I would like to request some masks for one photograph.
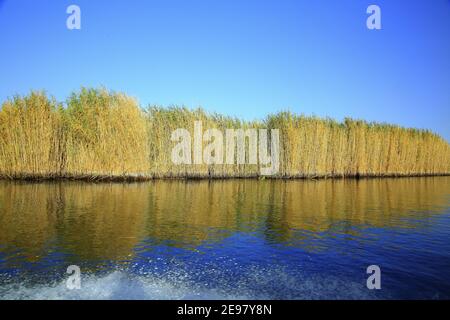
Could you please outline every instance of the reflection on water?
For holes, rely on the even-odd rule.
[[[406,259],[429,262],[431,267],[450,267],[448,239],[450,226],[448,222],[450,177],[427,178],[297,181],[263,180],[185,181],[158,181],[130,184],[94,184],[71,182],[45,183],[24,183],[0,182],[0,274],[7,274],[9,280],[47,271],[55,266],[64,267],[70,264],[85,265],[90,271],[106,270],[113,265],[138,266],[145,270],[149,260],[180,261],[188,274],[209,263],[218,262],[219,257],[228,261],[236,259],[238,264],[264,269],[277,263],[294,270],[293,264],[308,258],[312,264],[304,267],[311,276],[317,276],[327,261],[339,262],[342,267],[350,267],[350,261],[363,263],[371,256],[392,265],[383,249],[390,254],[396,253]],[[441,295],[450,294],[446,288],[433,288]],[[229,276],[226,272],[235,270],[230,267],[222,272],[222,277]],[[243,252],[249,252],[245,258]]]

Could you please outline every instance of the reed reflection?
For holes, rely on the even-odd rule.
[[[429,218],[447,210],[449,201],[450,177],[444,177],[350,180],[325,180],[315,181],[293,180],[283,181],[279,180],[167,181],[159,180],[145,183],[123,184],[94,184],[69,182],[30,184],[7,182],[0,182],[0,253],[8,256],[11,261],[17,259],[32,262],[38,261],[54,250],[84,260],[111,260],[124,261],[131,260],[136,253],[136,246],[149,241],[154,245],[162,244],[186,248],[192,248],[205,243],[217,243],[236,232],[251,232],[259,235],[268,241],[284,245],[305,246],[304,250],[314,250],[302,243],[302,238],[337,233],[360,237],[365,227],[386,228],[419,228],[425,226]]]

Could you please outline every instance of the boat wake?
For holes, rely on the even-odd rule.
[[[90,300],[94,299],[105,300],[124,300],[128,299],[161,300],[206,299],[210,300],[221,299],[227,300],[244,299],[256,300],[261,299],[377,299],[376,292],[367,289],[364,282],[352,282],[337,278],[321,276],[313,276],[306,279],[297,277],[278,269],[271,270],[253,270],[244,277],[231,278],[222,276],[210,281],[193,280],[188,274],[181,273],[162,276],[160,275],[130,273],[126,271],[115,271],[102,275],[91,274],[82,277],[80,289],[68,289],[66,280],[60,280],[45,284],[36,284],[32,285],[9,280],[8,284],[0,284],[0,299],[13,300],[17,299],[74,300]]]

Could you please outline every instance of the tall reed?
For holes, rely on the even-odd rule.
[[[190,110],[185,107],[174,107],[164,108],[157,106],[150,106],[146,111],[146,116],[149,125],[148,130],[149,134],[150,154],[150,175],[153,177],[189,177],[196,178],[246,177],[258,175],[259,170],[257,165],[248,163],[231,165],[223,164],[205,165],[207,164],[174,164],[171,159],[172,149],[176,143],[171,140],[171,133],[178,128],[182,128],[188,130],[190,134],[193,147],[194,131],[194,125],[195,121],[201,121],[203,130],[212,129],[218,129],[225,134],[225,129],[237,129],[258,128],[262,125],[257,122],[243,122],[236,118],[224,116],[219,114],[209,114],[199,108],[195,110]],[[204,142],[202,144],[204,148],[209,142]]]
[[[67,163],[65,167],[66,173],[71,176],[91,176],[95,177],[108,176],[136,176],[148,173],[149,165],[149,146],[147,142],[147,124],[142,112],[138,106],[136,101],[122,94],[110,93],[103,89],[97,90],[84,88],[78,93],[73,93],[67,101],[67,108],[63,111],[66,134],[66,151]]]
[[[17,178],[25,178],[37,176],[44,176],[52,177],[61,175],[64,164],[63,154],[64,156],[65,133],[63,129],[62,108],[54,99],[47,98],[44,92],[33,92],[29,95],[24,97],[17,96],[3,103],[0,113],[0,173],[2,177]]]
[[[187,178],[253,177],[261,175],[258,164],[173,164],[171,157],[172,150],[176,143],[171,140],[171,133],[178,128],[185,128],[194,137],[194,121],[202,121],[203,130],[215,128],[225,133],[226,129],[264,128],[280,130],[280,169],[276,177],[343,177],[376,176],[439,175],[450,174],[450,146],[447,141],[430,131],[405,128],[393,125],[347,119],[343,122],[282,112],[268,116],[262,121],[242,121],[236,118],[206,112],[201,109],[191,110],[184,107],[164,107],[152,106],[143,111],[135,100],[123,94],[100,89],[83,88],[69,97],[65,107],[42,92],[33,92],[26,96],[17,96],[3,103],[0,112],[0,176],[4,178],[53,178],[62,177],[95,179],[104,178],[124,178],[180,177]]]
[[[282,129],[281,175],[291,177],[321,177],[368,176],[398,176],[444,174],[450,173],[450,146],[447,141],[430,131],[407,128],[386,124],[372,123],[360,120],[345,119],[342,124],[331,119],[321,119],[314,117],[298,116],[287,112],[267,117],[266,123],[271,127]]]

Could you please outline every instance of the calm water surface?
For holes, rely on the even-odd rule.
[[[46,183],[24,183],[0,182],[0,299],[236,299],[327,299],[391,298],[438,299],[450,298],[450,177],[389,179],[304,181],[240,180],[214,181],[159,181],[131,184],[95,184],[68,182]],[[374,264],[381,268],[381,290],[368,290],[366,286],[366,267]],[[68,265],[79,265],[82,273],[80,290],[66,289],[67,269]]]

